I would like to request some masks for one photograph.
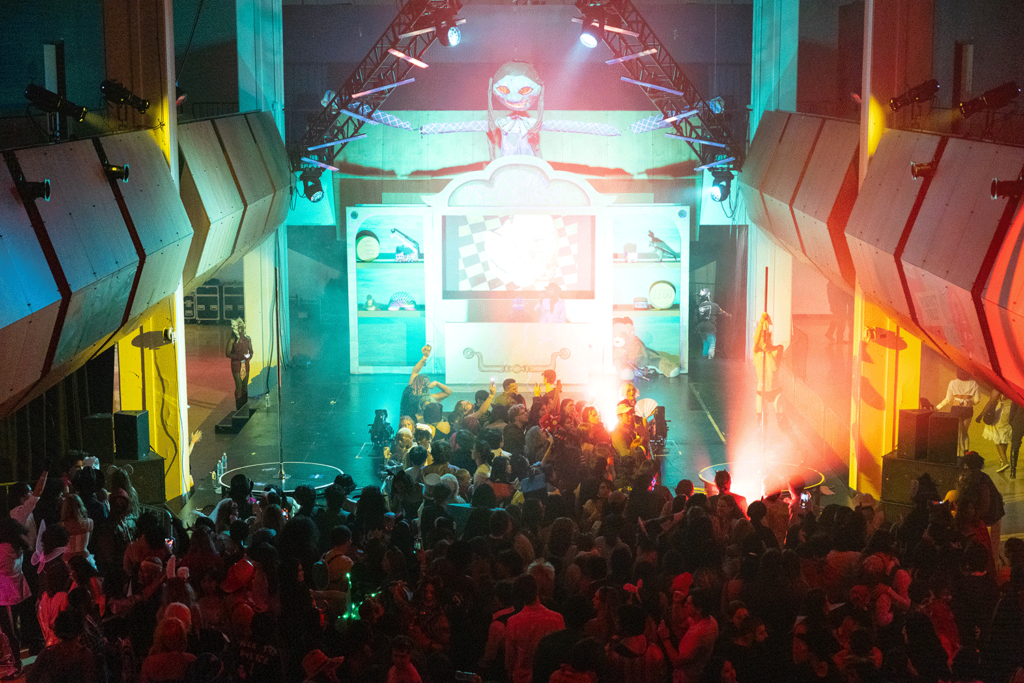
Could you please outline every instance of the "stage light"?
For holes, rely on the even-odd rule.
[[[585,15],[582,24],[581,32],[579,40],[583,46],[592,49],[596,47],[601,38],[601,33],[602,30],[600,17]]]
[[[121,105],[127,104],[141,113],[145,113],[148,109],[150,105],[149,100],[140,98],[129,90],[122,84],[118,81],[107,79],[100,84],[100,89],[106,100],[114,104]]]
[[[85,107],[74,104],[58,94],[33,84],[29,84],[24,93],[27,99],[40,109],[46,112],[58,113],[80,122],[84,120],[87,111]]]
[[[129,178],[129,168],[128,164],[121,165],[117,165],[109,163],[104,163],[104,171],[109,178],[115,180],[120,180],[124,183],[127,183]]]
[[[1016,180],[1005,180],[993,179],[991,185],[991,199],[1020,197],[1024,192],[1024,175]]]
[[[300,180],[303,185],[303,191],[305,196],[310,202],[315,203],[321,201],[324,197],[324,193],[321,182],[319,173],[310,169],[306,169],[300,176]]]
[[[725,105],[724,101],[722,97],[716,97],[708,101],[708,107],[712,113],[718,114],[722,114],[724,111]]]
[[[458,20],[456,16],[461,7],[461,3],[456,1],[450,3],[446,6],[432,13],[436,21],[435,28],[437,37],[440,43],[446,47],[454,47],[460,44],[461,40],[461,32],[458,26],[466,20]]]
[[[1016,82],[1011,81],[987,91],[980,96],[966,102],[960,103],[959,108],[964,118],[968,118],[978,112],[998,109],[1012,102],[1021,91]]]
[[[175,102],[176,106],[180,106],[187,100],[187,94],[176,82],[175,86],[176,94],[176,98]]]
[[[437,33],[438,39],[443,46],[448,47],[454,47],[460,44],[461,40],[461,31],[455,23],[447,20],[442,20],[437,27]]]
[[[910,166],[912,178],[916,180],[924,178],[930,178],[934,173],[936,169],[936,164],[932,162],[912,162]]]
[[[47,202],[50,201],[51,191],[51,187],[49,179],[39,182],[31,182],[22,180],[16,184],[25,201],[33,201],[40,198]]]
[[[718,202],[724,202],[729,196],[731,188],[731,182],[734,177],[732,171],[716,169],[712,171],[713,182],[709,193],[712,200]]]
[[[931,100],[936,96],[940,88],[939,82],[934,79],[930,79],[908,90],[902,94],[889,100],[890,107],[895,112],[906,106]]]

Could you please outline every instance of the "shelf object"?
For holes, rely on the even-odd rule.
[[[360,230],[356,236],[355,245],[355,251],[356,257],[359,262],[371,262],[376,260],[380,254],[380,242],[375,233],[369,230]]]

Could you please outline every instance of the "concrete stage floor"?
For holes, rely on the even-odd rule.
[[[233,409],[232,380],[223,348],[231,329],[227,326],[188,325],[186,331],[190,430],[203,429],[204,438],[194,449],[191,466],[196,485],[194,495],[181,513],[188,524],[194,512],[220,499],[210,475],[221,455],[227,453],[228,468],[277,461],[282,449],[285,461],[329,464],[351,474],[359,486],[378,483],[379,461],[369,457],[369,427],[377,408],[387,408],[391,425],[397,429],[398,405],[408,375],[349,375],[347,337],[344,329],[327,331],[307,320],[292,320],[292,362],[283,372],[280,407],[276,387],[270,393],[269,406],[263,398],[249,423],[237,434],[216,434],[213,426]],[[699,484],[698,473],[707,466],[727,461],[726,452],[757,451],[751,458],[731,468],[734,478],[756,479],[762,441],[753,422],[753,369],[739,359],[691,359],[690,374],[671,379],[659,377],[640,385],[641,394],[665,406],[669,422],[668,451],[662,463],[663,481],[671,488],[682,477]],[[784,434],[770,418],[766,440],[770,457],[815,467],[825,475],[825,484],[835,495],[821,497],[820,505],[849,502],[844,463],[820,461],[813,452],[815,440],[796,422],[796,429]],[[986,458],[986,469],[1003,493],[1008,513],[1002,525],[1003,536],[1024,534],[1024,479],[1010,480],[1005,473],[995,473],[997,459],[994,446],[981,438],[980,424],[971,445]],[[808,384],[820,383],[834,389],[837,377],[849,378],[849,346],[811,343],[808,355]],[[582,400],[596,394],[599,406],[614,406],[618,382],[612,376],[589,385],[564,387],[565,394]],[[447,411],[461,398],[471,399],[478,386],[451,386],[454,394],[443,402]],[[825,391],[825,402],[844,400],[840,397]],[[812,339],[816,336],[813,328],[805,330]]]

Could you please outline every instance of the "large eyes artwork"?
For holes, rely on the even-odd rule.
[[[510,94],[510,90],[507,86],[501,85],[497,87],[498,92],[502,94]]]
[[[533,89],[531,88],[533,87],[525,86],[521,88],[520,87],[519,94],[522,95],[527,95],[531,93]],[[506,91],[507,93],[507,88]]]

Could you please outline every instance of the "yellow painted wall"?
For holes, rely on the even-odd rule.
[[[178,340],[179,321],[183,318],[181,314],[181,292],[180,287],[177,293],[160,302],[140,324],[125,334],[117,343],[120,408],[124,410],[147,410],[149,414],[150,443],[153,450],[164,459],[166,500],[172,500],[187,493],[192,484],[189,468],[187,429],[181,418],[184,406],[183,341]],[[174,342],[167,343],[164,330],[174,330]]]
[[[922,342],[902,328],[881,309],[864,300],[859,286],[855,301],[854,338],[860,340],[856,347],[853,367],[854,379],[849,485],[856,490],[871,493],[880,499],[882,478],[882,457],[895,450],[899,410],[919,408]]]

